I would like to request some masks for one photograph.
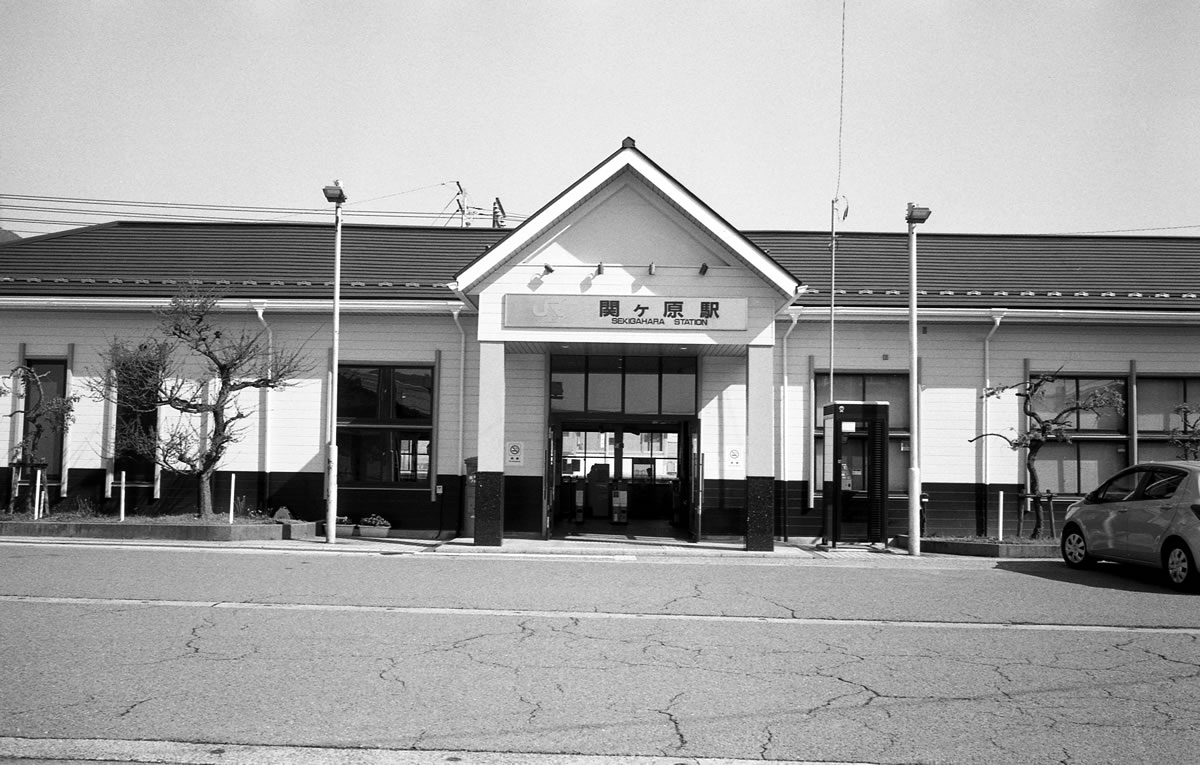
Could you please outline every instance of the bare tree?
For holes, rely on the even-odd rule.
[[[1170,435],[1170,443],[1179,449],[1179,459],[1190,460],[1200,459],[1200,415],[1200,408],[1186,404],[1181,404],[1172,410],[1182,419],[1180,427],[1172,428]]]
[[[1098,414],[1109,409],[1122,414],[1124,410],[1124,398],[1120,391],[1110,385],[1092,391],[1082,400],[1068,400],[1054,414],[1048,414],[1046,409],[1038,405],[1045,401],[1047,387],[1058,380],[1057,373],[1034,375],[1027,381],[985,389],[982,398],[998,397],[1011,390],[1021,400],[1022,412],[1026,419],[1026,431],[1015,437],[997,433],[980,434],[969,441],[973,442],[986,437],[996,437],[1005,440],[1013,450],[1025,449],[1025,462],[1028,474],[1028,492],[1032,499],[1034,523],[1030,538],[1041,539],[1043,534],[1043,511],[1039,477],[1036,465],[1039,452],[1046,443],[1052,441],[1070,443],[1077,415],[1081,413]]]
[[[167,427],[146,427],[138,417],[127,418],[117,429],[116,452],[134,454],[158,464],[164,471],[198,478],[198,514],[204,518],[213,512],[212,479],[230,445],[240,441],[242,422],[254,412],[244,407],[239,393],[249,389],[283,389],[312,368],[299,349],[269,348],[264,329],[225,329],[215,318],[220,297],[215,293],[187,289],[171,299],[169,305],[155,313],[159,319],[158,336],[131,343],[116,337],[102,354],[104,373],[93,380],[93,393],[135,413],[154,413],[165,407],[179,414]]]

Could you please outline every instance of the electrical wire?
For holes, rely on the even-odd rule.
[[[294,217],[325,216],[329,212],[323,208],[305,208],[150,201],[0,193],[0,221],[35,225],[50,228],[89,226],[108,220],[137,220],[195,222],[263,223]],[[391,220],[423,222],[427,225],[445,225],[459,217],[461,213],[446,213],[444,208],[440,213],[415,210],[353,210],[352,216],[361,220],[382,221]],[[445,185],[451,182],[442,182],[358,202],[362,204]],[[472,220],[488,218],[491,212],[469,205],[464,212]],[[22,233],[47,234],[53,231],[33,231],[24,227]],[[524,216],[513,214],[511,218],[521,220]]]
[[[837,149],[837,166],[834,199],[840,198],[840,187],[843,159],[843,138],[845,87],[845,67],[846,11],[847,1],[843,0],[842,7],[841,32],[840,73]]]

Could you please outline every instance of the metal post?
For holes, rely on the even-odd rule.
[[[930,213],[929,209],[916,207],[913,203],[908,203],[906,219],[908,226],[909,261],[909,389],[910,445],[910,464],[908,486],[909,552],[912,556],[920,556],[922,481],[920,459],[921,455],[918,365],[917,246],[915,226],[926,221]]]
[[[125,520],[126,499],[126,471],[122,470],[120,474],[119,514],[119,521],[122,522]]]
[[[231,472],[229,500],[228,522],[231,526],[234,522],[234,514],[236,482],[236,474]]]
[[[326,524],[326,542],[332,544],[336,542],[336,524],[338,507],[337,482],[338,459],[337,450],[337,434],[338,374],[340,342],[340,298],[342,210],[343,195],[335,204],[335,240],[333,294],[332,340],[327,461],[329,495],[327,503]]]

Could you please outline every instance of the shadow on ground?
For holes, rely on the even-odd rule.
[[[1172,590],[1166,582],[1164,573],[1158,569],[1107,562],[1099,562],[1093,568],[1080,570],[1072,569],[1060,561],[1036,561],[1002,560],[997,562],[996,568],[1039,578],[1101,589],[1159,593]]]

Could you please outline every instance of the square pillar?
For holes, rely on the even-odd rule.
[[[504,516],[505,416],[506,381],[505,358],[505,345],[501,342],[480,342],[479,363],[478,440],[478,458],[475,501],[475,546],[500,546],[502,541]]]
[[[750,551],[774,551],[775,438],[774,401],[775,395],[774,346],[748,346],[747,366],[746,473],[746,549]]]

